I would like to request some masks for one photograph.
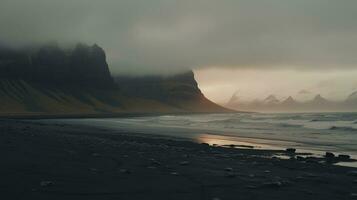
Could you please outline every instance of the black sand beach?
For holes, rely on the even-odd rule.
[[[0,154],[1,158],[0,171],[0,199],[67,199],[101,199],[207,199],[211,200],[246,199],[357,199],[357,169],[332,165],[324,162],[323,158],[302,159],[286,159],[270,158],[276,154],[285,154],[285,151],[262,150],[216,147],[190,142],[144,136],[133,133],[123,133],[90,127],[59,124],[53,125],[43,124],[37,121],[8,120],[4,119],[0,121]]]

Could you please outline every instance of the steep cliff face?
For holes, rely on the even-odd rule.
[[[229,110],[214,103],[209,100],[204,96],[199,88],[192,71],[180,74],[169,76],[147,76],[137,77],[119,76],[115,77],[115,81],[122,92],[125,96],[144,99],[155,100],[180,109],[185,111],[200,112],[224,112]]]
[[[110,74],[104,51],[97,45],[90,46],[79,44],[72,50],[64,50],[55,45],[49,45],[36,49],[18,50],[4,49],[0,50],[0,75],[2,79],[18,79],[33,83],[38,83],[43,86],[70,87],[76,86],[79,87],[87,87],[96,88],[100,87],[104,88],[113,87],[114,83]]]
[[[104,50],[97,45],[90,46],[79,44],[74,48],[70,50],[64,50],[55,45],[49,45],[36,49],[15,50],[7,48],[0,48],[0,113],[23,113],[68,114],[107,113],[130,112],[222,112],[227,110],[206,99],[199,89],[192,72],[168,77],[127,77],[123,76],[117,77],[115,83],[110,73]]]

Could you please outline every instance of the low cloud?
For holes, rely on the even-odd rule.
[[[232,68],[250,68],[265,69],[278,68],[300,70],[313,70],[340,69],[347,70],[355,68],[357,63],[357,22],[357,1],[351,0],[342,1],[328,0],[271,0],[267,1],[249,0],[129,0],[106,0],[102,1],[94,0],[1,0],[0,5],[0,43],[15,46],[45,43],[49,41],[57,41],[61,43],[72,43],[76,42],[97,43],[107,51],[109,61],[112,71],[119,73],[132,73],[136,74],[153,73],[168,73],[193,68],[215,67]]]

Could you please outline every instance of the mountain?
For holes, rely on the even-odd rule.
[[[22,80],[43,85],[60,87],[64,87],[76,85],[83,87],[93,87],[97,88],[102,87],[113,87],[114,83],[111,77],[106,59],[104,50],[97,45],[90,46],[79,44],[72,50],[63,50],[54,44],[41,47],[37,49],[33,49],[11,50],[7,51],[3,49],[0,52],[0,79],[13,79]]]
[[[289,97],[285,99],[285,100],[281,102],[282,105],[287,106],[293,106],[297,104],[297,100],[296,102],[295,99],[291,96],[289,96]]]
[[[357,91],[356,91],[352,93],[347,97],[346,102],[351,103],[357,103]]]
[[[317,94],[311,102],[313,104],[319,105],[328,104],[329,102],[328,100],[324,98],[319,94],[318,95]]]
[[[235,91],[229,100],[226,105],[229,107],[231,106],[235,106],[234,105],[239,103],[238,91],[236,91],[236,93]]]
[[[147,76],[139,77],[117,76],[115,77],[115,81],[123,95],[134,98],[146,99],[156,101],[162,102],[173,107],[181,109],[187,109],[199,112],[205,110],[209,110],[212,112],[218,112],[223,110],[228,111],[228,109],[222,109],[222,107],[217,105],[209,100],[204,96],[199,88],[192,71],[170,76]]]
[[[97,45],[89,46],[81,43],[70,49],[61,49],[56,43],[36,48],[15,49],[0,47],[0,114],[7,114],[79,114],[133,112],[224,112],[229,110],[219,106],[205,98],[199,89],[192,72],[185,73],[168,77],[133,77],[121,76],[114,79],[111,75],[106,59],[105,51]]]
[[[275,105],[280,103],[280,102],[276,97],[275,95],[270,95],[263,100],[263,104],[268,105]]]

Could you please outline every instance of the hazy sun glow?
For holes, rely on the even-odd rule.
[[[195,71],[195,76],[203,93],[210,99],[221,104],[225,104],[236,91],[240,97],[247,100],[262,99],[271,94],[275,95],[281,99],[291,96],[303,101],[313,97],[319,94],[331,100],[344,100],[350,94],[357,89],[357,70],[350,70],[346,71],[342,70],[320,71],[283,70],[276,69],[272,70],[246,69],[235,69],[212,68],[208,69],[200,69]],[[302,95],[303,91],[306,94]]]

